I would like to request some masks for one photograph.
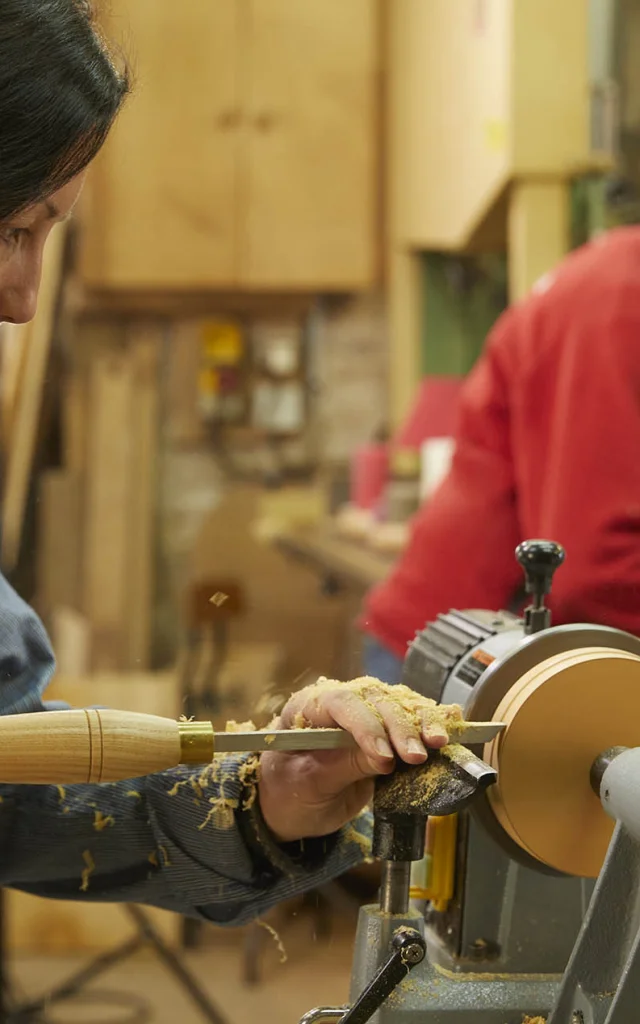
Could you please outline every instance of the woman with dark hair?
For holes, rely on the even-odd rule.
[[[35,311],[43,247],[53,225],[70,214],[80,192],[86,169],[103,144],[129,89],[129,76],[125,63],[119,66],[97,32],[90,5],[84,0],[2,0],[0,7],[0,269],[0,321],[23,322],[30,319]]]
[[[341,725],[359,741],[354,750],[287,755],[270,750],[257,765],[248,757],[227,757],[220,773],[176,771],[112,786],[69,786],[63,794],[55,787],[0,787],[0,884],[51,897],[147,903],[229,925],[247,921],[278,901],[327,881],[362,860],[362,843],[353,842],[350,822],[367,835],[371,824],[363,809],[371,797],[373,776],[391,771],[396,755],[413,764],[426,760],[426,746],[441,746],[448,738],[425,716],[420,730],[381,696],[365,702],[356,689],[324,683],[294,695],[282,713],[280,728],[289,728],[302,716],[312,726]],[[35,313],[44,245],[54,224],[72,213],[87,168],[105,140],[130,87],[125,65],[114,57],[99,34],[88,0],[0,0],[0,321],[25,322]],[[34,613],[0,576],[0,714],[50,710],[43,696],[55,665],[46,633]],[[110,827],[95,831],[96,808]]]

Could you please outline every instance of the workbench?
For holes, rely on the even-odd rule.
[[[374,551],[361,542],[340,536],[331,522],[327,522],[309,527],[288,527],[274,538],[274,543],[284,553],[308,564],[323,576],[333,577],[339,585],[367,590],[384,579],[396,560],[391,556]]]
[[[362,641],[355,624],[367,591],[385,578],[394,564],[395,557],[369,549],[365,543],[340,536],[332,522],[326,521],[312,526],[287,526],[273,534],[271,543],[286,556],[304,564],[319,577],[322,595],[327,599],[341,600],[344,605],[344,627],[337,659],[339,678],[353,678],[362,672],[361,650]]]

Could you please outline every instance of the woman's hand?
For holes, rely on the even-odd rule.
[[[269,751],[262,754],[259,800],[263,818],[278,841],[283,842],[332,834],[361,811],[372,798],[374,777],[393,771],[396,755],[411,765],[426,761],[428,747],[439,748],[448,742],[447,725],[462,718],[460,708],[439,706],[404,686],[389,686],[365,677],[348,684],[323,680],[294,694],[285,707],[277,724],[277,728],[340,727],[351,732],[359,746],[349,749],[292,753]]]

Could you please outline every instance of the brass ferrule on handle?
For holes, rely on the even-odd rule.
[[[199,765],[208,764],[213,761],[215,750],[215,737],[212,723],[205,721],[180,721],[178,724],[180,744],[180,764],[185,765]]]

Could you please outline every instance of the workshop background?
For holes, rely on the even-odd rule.
[[[577,244],[616,223],[640,220],[640,3],[627,0],[191,0],[109,0],[106,28],[133,59],[136,89],[92,173],[77,217],[49,243],[38,318],[28,327],[1,327],[2,571],[43,616],[57,652],[58,672],[51,693],[79,705],[100,704],[176,717],[186,710],[223,726],[227,719],[264,721],[291,690],[322,674],[344,679],[359,673],[361,640],[353,622],[364,593],[387,571],[404,542],[407,520],[447,471],[457,394],[497,316]],[[191,926],[168,914],[150,914],[161,944],[190,966],[227,1024],[296,1020],[312,1006],[346,1001],[357,906],[376,888],[375,870],[362,872],[267,917],[279,940],[259,925],[229,933]],[[10,980],[32,996],[61,982],[71,970],[136,938],[136,924],[124,908],[55,903],[5,892],[2,916]],[[82,990],[83,1002],[50,1007],[51,1020],[205,1020],[190,991],[149,943]]]

